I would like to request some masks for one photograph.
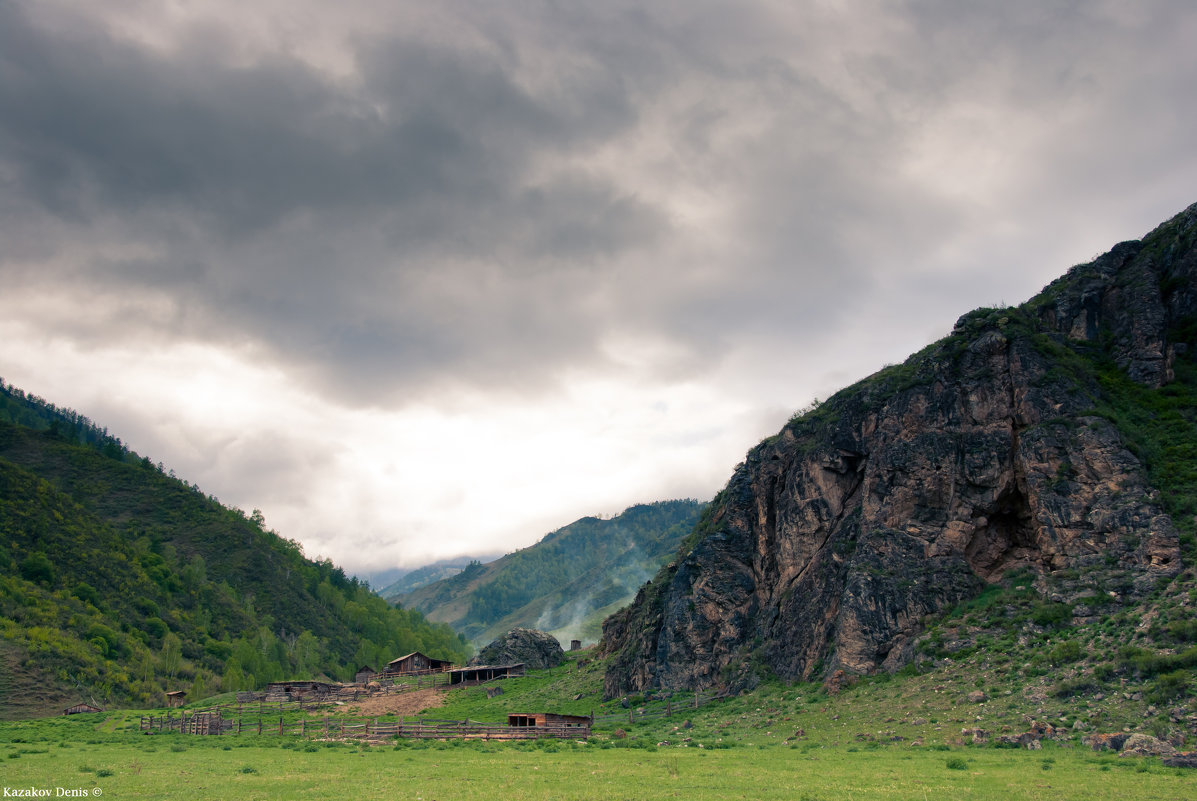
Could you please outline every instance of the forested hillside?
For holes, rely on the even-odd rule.
[[[306,559],[299,545],[265,529],[261,516],[228,508],[131,451],[87,419],[0,384],[0,625],[4,633],[1,657],[11,673],[0,685],[0,714],[12,716],[76,698],[160,704],[164,689],[193,689],[195,693],[258,687],[271,680],[322,674],[344,679],[360,664],[376,664],[415,649],[459,662],[469,656],[469,646],[446,626],[427,622],[420,613],[392,606],[330,562]]]
[[[474,563],[457,575],[397,597],[403,604],[427,613],[429,619],[446,622],[475,642],[483,644],[517,625],[553,632],[559,639],[597,640],[603,617],[629,601],[639,587],[677,547],[696,522],[705,505],[694,500],[674,500],[634,506],[607,520],[588,516],[549,534],[536,544],[486,564]]]

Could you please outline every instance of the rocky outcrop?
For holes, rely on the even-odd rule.
[[[1136,733],[1129,736],[1123,745],[1120,756],[1173,756],[1177,754],[1177,749],[1168,743],[1153,736],[1140,733]]]
[[[1091,264],[1076,268],[1023,307],[979,310],[961,317],[951,335],[900,365],[887,368],[790,422],[780,433],[754,448],[710,507],[675,561],[643,588],[632,605],[606,621],[600,652],[612,656],[604,686],[608,697],[652,687],[680,689],[743,682],[760,666],[790,680],[896,669],[910,659],[924,618],[969,597],[1013,569],[1030,571],[1039,589],[1064,594],[1083,584],[1133,597],[1181,569],[1176,531],[1114,423],[1095,411],[1102,391],[1095,364],[1110,358],[1134,380],[1153,388],[1170,380],[1175,358],[1190,358],[1197,299],[1196,205],[1139,242],[1122,244]]]
[[[1116,732],[1114,733],[1096,733],[1082,738],[1082,743],[1097,752],[1104,751],[1120,751],[1131,735],[1124,732]]]
[[[523,663],[528,669],[547,669],[561,664],[565,659],[564,651],[558,641],[550,635],[537,629],[515,628],[480,651],[470,662],[470,666],[485,665],[502,665]]]
[[[1161,764],[1167,767],[1172,767],[1197,769],[1197,751],[1191,751],[1187,752],[1179,752],[1170,756],[1166,756],[1161,759]]]

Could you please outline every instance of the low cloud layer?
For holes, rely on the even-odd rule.
[[[488,3],[203,3],[202,8],[131,1],[104,3],[0,2],[0,376],[91,416],[228,503],[264,510],[271,526],[357,571],[524,545],[576,517],[670,496],[709,497],[753,441],[777,429],[791,411],[945,334],[956,316],[977,305],[1021,301],[1066,269],[1197,201],[1196,107],[1186,101],[1197,72],[1197,15],[1186,2],[985,5],[953,3],[522,4],[517,10]]]

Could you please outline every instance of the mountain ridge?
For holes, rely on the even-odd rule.
[[[392,598],[406,606],[423,612],[430,620],[447,623],[480,646],[516,627],[544,629],[563,640],[596,641],[602,617],[627,603],[640,585],[677,546],[696,521],[704,505],[694,500],[674,500],[634,505],[612,518],[584,517],[545,535],[535,544],[485,564],[474,562],[459,574]]]

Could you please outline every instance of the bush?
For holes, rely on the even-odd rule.
[[[1147,693],[1147,699],[1154,704],[1163,703],[1185,695],[1187,691],[1189,682],[1189,672],[1182,669],[1157,676],[1153,689]]]
[[[89,603],[98,609],[102,608],[102,600],[97,590],[93,587],[85,582],[79,582],[72,591],[73,595],[80,600]]]
[[[1167,636],[1171,639],[1178,642],[1197,642],[1197,620],[1183,620],[1181,621],[1172,621],[1167,624],[1164,629]]]
[[[947,769],[956,770],[967,770],[967,763],[962,757],[949,757],[945,763]]]
[[[1076,696],[1096,693],[1101,690],[1101,684],[1093,679],[1082,677],[1075,679],[1062,682],[1055,687],[1053,694],[1057,697],[1063,699]]]
[[[1068,640],[1057,645],[1049,652],[1049,660],[1055,665],[1062,665],[1074,663],[1080,659],[1082,655],[1082,650],[1079,644],[1074,640]]]
[[[1032,621],[1037,625],[1047,628],[1061,628],[1071,621],[1072,609],[1068,604],[1058,603],[1039,604],[1031,614]]]
[[[52,583],[54,578],[53,565],[44,553],[35,552],[21,562],[20,567],[21,576],[28,581],[48,585]]]

